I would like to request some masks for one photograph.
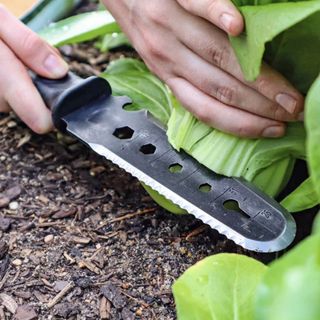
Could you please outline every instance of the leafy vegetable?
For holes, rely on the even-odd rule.
[[[179,105],[175,106],[168,125],[168,135],[170,143],[178,150],[183,149],[207,167],[218,173],[228,176],[243,177],[255,184],[270,195],[275,196],[286,184],[292,172],[294,161],[297,158],[305,158],[305,147],[304,149],[305,135],[302,123],[293,123],[289,126],[288,131],[286,136],[280,139],[275,140],[271,139],[246,139],[240,138],[223,133],[208,126],[200,122]]]
[[[235,1],[243,15],[245,19],[246,27],[246,32],[240,36],[230,39],[245,76],[250,81],[255,80],[260,72],[260,68],[264,54],[268,62],[275,68],[285,75],[289,79],[300,89],[305,93],[320,71],[320,61],[318,57],[318,51],[320,48],[320,37],[319,33],[320,23],[320,14],[314,14],[320,11],[320,1],[285,2],[279,1],[260,1],[253,3],[249,0]],[[274,39],[269,46],[265,53],[265,44]]]
[[[261,283],[258,287],[257,293],[256,312],[256,320],[315,320],[320,319],[320,306],[319,302],[320,292],[320,235],[314,235],[304,241],[282,258],[272,263],[270,267],[264,276]]]
[[[61,46],[65,44],[69,44],[82,42],[94,39],[99,36],[109,33],[120,32],[120,28],[110,13],[106,11],[99,11],[97,12],[86,13],[71,17],[56,23],[51,24],[46,28],[39,32],[40,36],[49,42],[52,46]]]
[[[135,59],[121,59],[115,61],[109,65],[108,69],[101,76],[108,80],[111,85],[113,90],[113,94],[118,95],[127,95],[134,101],[131,109],[135,110],[144,109],[148,110],[152,115],[164,124],[168,122],[172,108],[176,101],[171,93],[165,84],[161,82],[158,78],[149,72],[144,63]]]
[[[281,205],[285,207],[288,211],[293,212],[297,212],[311,208],[315,207],[319,202],[318,194],[317,193],[314,187],[314,185],[311,179],[312,178],[309,178],[303,182],[297,189],[290,194],[283,200],[282,199]]]
[[[204,259],[190,268],[177,280],[173,286],[173,291],[177,308],[178,319],[181,320],[250,320],[254,319],[254,300],[257,286],[267,269],[263,264],[251,258],[245,256],[233,254],[219,254]]]
[[[306,103],[306,124],[308,135],[307,149],[308,157],[308,162],[311,173],[311,178],[317,194],[320,201],[320,136],[320,76],[315,82],[311,88],[307,96]]]
[[[106,35],[102,37],[102,40],[96,43],[96,47],[102,52],[106,52],[112,49],[122,46],[131,46],[129,40],[125,34],[121,32],[115,32],[111,34],[106,34]]]
[[[315,219],[313,227],[313,234],[317,234],[320,235],[320,214],[319,212]]]

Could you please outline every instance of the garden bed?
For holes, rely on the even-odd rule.
[[[99,157],[71,138],[55,133],[44,136],[35,135],[12,115],[1,115],[0,121],[0,292],[4,293],[13,310],[17,308],[16,320],[61,318],[75,319],[176,319],[171,284],[190,266],[205,257],[219,252],[231,252],[242,253],[264,261],[272,259],[274,255],[255,254],[244,250],[190,216],[175,216],[167,213],[156,205],[135,179],[110,163]],[[61,47],[61,51],[74,72],[84,77],[99,74],[111,61],[123,56],[137,56],[133,50],[119,50],[102,54],[90,44]],[[313,214],[298,217],[303,227],[299,239],[309,233]],[[0,310],[0,320],[3,313],[10,319],[10,311],[2,306]]]

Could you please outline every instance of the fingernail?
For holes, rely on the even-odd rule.
[[[65,76],[68,71],[69,68],[67,63],[62,59],[53,54],[51,54],[45,59],[44,64],[44,66],[52,75],[53,76],[58,78],[61,77]]]
[[[304,112],[300,112],[302,113],[299,113],[298,118],[299,121],[304,121]]]
[[[268,138],[274,138],[281,137],[283,134],[283,127],[279,126],[272,126],[267,128],[262,132],[262,136]]]
[[[226,31],[230,31],[232,23],[233,23],[234,17],[231,15],[227,13],[223,13],[220,17],[220,20],[223,26]]]
[[[281,105],[285,110],[292,114],[293,113],[295,112],[297,105],[297,100],[290,95],[285,93],[281,93],[277,95],[276,98],[277,103]]]

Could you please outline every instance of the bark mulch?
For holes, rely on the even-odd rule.
[[[30,320],[35,319],[175,319],[174,303],[170,286],[186,269],[204,257],[221,252],[234,252],[252,255],[198,221],[189,215],[179,216],[172,215],[159,208],[146,193],[137,180],[104,159],[100,158],[72,138],[55,132],[44,136],[39,136],[33,133],[13,115],[0,115],[0,319]],[[134,52],[125,50],[102,54],[90,44],[72,46],[65,46],[61,50],[73,70],[80,75],[87,76],[98,73],[104,69],[110,61],[123,55],[136,56]],[[259,255],[261,261],[269,256]]]

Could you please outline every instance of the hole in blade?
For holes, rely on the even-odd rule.
[[[250,215],[249,215],[245,212],[239,207],[239,203],[237,201],[233,200],[228,200],[223,203],[224,208],[228,210],[237,212],[241,214],[244,218],[249,219],[251,218]]]
[[[182,171],[183,167],[183,166],[178,163],[176,163],[169,166],[169,171],[172,173],[180,173]]]
[[[199,186],[199,190],[204,193],[207,193],[211,191],[212,190],[212,186],[210,184],[206,183],[204,184],[203,184]]]
[[[136,104],[130,103],[126,103],[128,104],[124,104],[122,108],[123,110],[128,111],[137,111],[141,110]]]
[[[140,149],[140,152],[146,155],[150,155],[155,153],[156,149],[156,147],[152,144],[145,144],[147,145],[143,145]]]
[[[119,139],[123,140],[127,139],[131,139],[134,133],[134,130],[127,126],[119,128],[117,128],[113,133],[113,135]]]

